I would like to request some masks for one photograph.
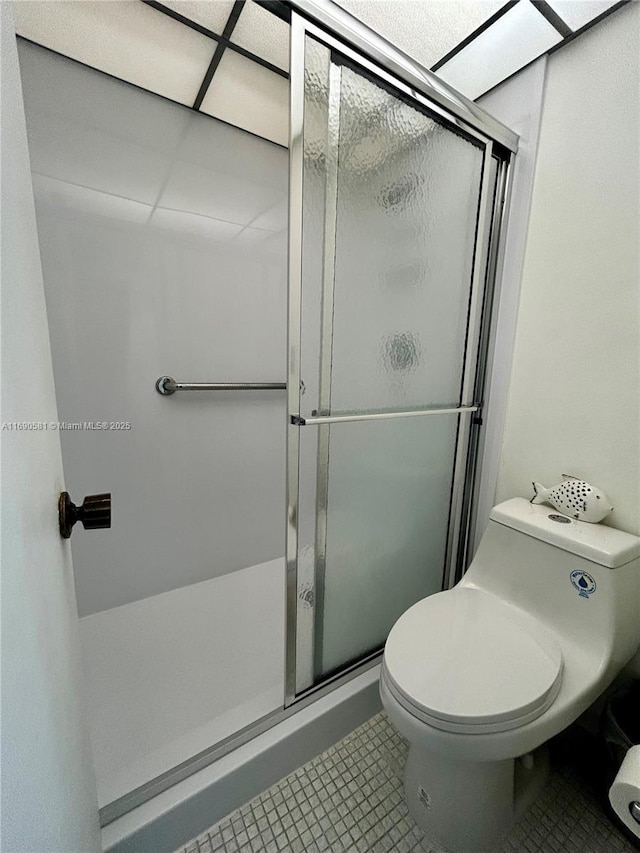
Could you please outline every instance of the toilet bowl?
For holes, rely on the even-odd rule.
[[[609,527],[565,519],[543,506],[516,498],[495,507],[475,558],[461,582],[455,588],[423,599],[403,614],[391,630],[385,648],[380,684],[382,702],[396,728],[411,743],[404,782],[409,811],[430,840],[451,853],[474,853],[491,850],[542,789],[547,771],[545,742],[570,724],[594,701],[640,646],[640,539]]]

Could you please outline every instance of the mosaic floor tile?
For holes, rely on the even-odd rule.
[[[341,741],[181,848],[175,853],[440,853],[426,839],[409,814],[403,797],[402,778],[409,745],[393,728],[383,711],[361,726]],[[551,776],[543,793],[495,853],[633,853],[639,849],[618,830],[606,813],[598,786],[575,757],[590,755],[569,736],[553,748]]]

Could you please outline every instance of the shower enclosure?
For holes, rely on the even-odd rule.
[[[491,229],[503,202],[505,167],[487,136],[446,116],[432,102],[324,32],[296,17],[292,25],[292,53],[300,67],[292,66],[291,187],[301,184],[302,193],[290,196],[289,393],[289,459],[288,602],[297,619],[288,621],[288,700],[378,651],[395,620],[416,601],[447,586],[461,569],[473,467],[473,451],[481,407],[483,364],[481,341],[482,317],[490,314],[491,291],[486,286]]]
[[[276,7],[291,32],[289,144],[276,132],[248,133],[211,108],[208,116],[121,81],[23,39],[19,47],[67,486],[74,496],[101,489],[113,492],[113,530],[74,534],[72,549],[102,821],[107,823],[237,746],[378,660],[391,624],[413,603],[456,582],[468,561],[494,291],[515,135],[336,7],[306,0]],[[214,103],[213,95],[198,91],[198,106]],[[167,14],[144,4],[144,15]],[[286,86],[283,67],[276,86]]]

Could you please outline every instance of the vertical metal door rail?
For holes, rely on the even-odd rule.
[[[326,176],[321,317],[319,394],[319,416],[329,415],[331,410],[331,387],[332,377],[336,239],[338,188],[338,159],[339,155],[341,87],[342,67],[332,62],[330,54],[328,97],[328,126],[326,156]],[[321,669],[321,657],[324,613],[324,585],[326,562],[327,522],[329,480],[330,424],[318,425],[318,436],[316,490],[315,579],[314,609],[313,666],[311,682],[306,686],[311,687],[316,674]]]
[[[468,318],[464,370],[461,386],[461,403],[474,398],[483,299],[487,265],[488,244],[490,237],[491,213],[493,198],[492,167],[493,142],[488,141],[484,152],[475,239],[469,312]],[[445,589],[453,585],[458,552],[461,542],[460,534],[463,515],[463,500],[472,415],[459,415],[449,519],[448,539],[443,584]]]
[[[489,255],[487,265],[486,303],[483,309],[483,315],[476,384],[474,395],[483,413],[480,421],[486,421],[485,404],[487,388],[487,379],[491,369],[491,345],[497,320],[500,291],[500,276],[504,254],[505,234],[511,193],[513,172],[512,157],[499,160],[489,245]],[[477,501],[479,484],[478,470],[483,451],[485,433],[482,422],[474,425],[468,457],[468,464],[465,482],[463,517],[465,548],[459,549],[453,584],[460,580],[473,556],[472,550],[476,531],[476,516],[474,510]]]
[[[303,181],[304,157],[303,145],[304,107],[305,30],[302,19],[292,13],[290,33],[290,51],[289,212],[288,323],[287,356],[287,473],[286,590],[285,626],[286,636],[285,663],[285,707],[296,699],[297,611],[297,576],[300,428],[291,424],[289,412],[300,412],[300,348],[301,326],[302,246]]]

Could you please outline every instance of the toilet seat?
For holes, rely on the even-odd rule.
[[[549,708],[558,694],[562,678],[562,653],[556,641],[539,621],[492,595],[476,588],[459,586],[451,590],[423,599],[403,614],[391,630],[385,648],[382,675],[391,694],[412,715],[437,728],[452,732],[471,733],[499,732],[516,728],[537,718]]]

